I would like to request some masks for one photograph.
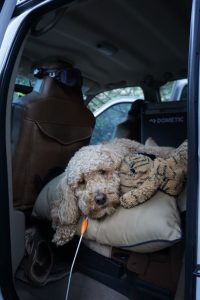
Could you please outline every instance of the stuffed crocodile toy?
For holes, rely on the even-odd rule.
[[[182,190],[186,179],[187,165],[187,140],[180,145],[177,149],[173,150],[170,157],[165,159],[144,153],[132,153],[127,155],[124,159],[121,166],[120,171],[121,189],[122,195],[120,199],[121,205],[126,208],[130,208],[142,203],[148,200],[155,194],[157,190],[161,190],[170,195],[175,196],[179,194]]]

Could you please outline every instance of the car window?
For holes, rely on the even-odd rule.
[[[90,144],[96,144],[105,141],[110,140],[113,136],[117,125],[121,123],[127,119],[128,112],[130,109],[132,103],[137,99],[144,99],[144,95],[142,89],[139,87],[127,87],[125,88],[115,89],[101,93],[94,97],[90,103],[88,104],[88,108],[93,112],[96,117],[96,123],[91,140]]]
[[[32,91],[34,85],[36,80],[35,79],[34,77],[28,77],[20,75],[19,74],[16,78],[15,83],[15,89],[13,95],[13,100],[17,99],[16,98],[24,96]]]
[[[164,102],[171,101],[171,98],[173,86],[175,82],[176,81],[172,81],[168,82],[162,86],[160,87],[160,91],[161,101]]]
[[[113,136],[116,126],[127,119],[128,111],[129,111],[132,104],[132,103],[128,102],[130,103],[119,103],[114,105],[110,107],[99,115],[96,119],[96,123],[91,140],[90,144],[97,144],[103,141],[105,141],[110,140]]]
[[[129,96],[133,99],[145,98],[142,90],[140,87],[125,87],[127,88],[112,89],[114,90],[106,91],[104,92],[99,94],[92,99],[88,105],[88,108],[93,112],[94,112],[103,105],[108,102],[119,98],[120,97],[125,97]]]
[[[185,78],[186,79],[181,79],[173,81],[168,82],[164,85],[160,87],[160,92],[161,100],[162,102],[173,101],[186,101],[187,99],[187,79]]]

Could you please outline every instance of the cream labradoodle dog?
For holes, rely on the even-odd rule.
[[[151,139],[144,145],[132,140],[124,139],[116,139],[112,141],[104,144],[86,146],[77,151],[70,161],[66,169],[63,177],[58,186],[57,195],[57,199],[52,202],[51,207],[51,214],[52,224],[55,231],[53,241],[58,245],[62,245],[71,240],[75,233],[80,216],[84,215],[90,218],[97,219],[113,214],[120,203],[120,182],[119,171],[122,160],[124,156],[131,152],[144,152],[156,155],[164,158],[169,156],[174,150],[169,147],[158,147]]]

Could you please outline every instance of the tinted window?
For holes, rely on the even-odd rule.
[[[128,111],[129,111],[132,104],[130,103],[123,103],[119,104],[116,104],[110,107],[99,115],[96,119],[96,125],[92,135],[91,144],[95,144],[112,139],[116,126],[127,119]]]
[[[171,81],[169,82],[168,82],[164,85],[160,87],[160,91],[161,101],[163,102],[170,101],[171,99],[172,92],[173,86],[173,85],[175,81]]]
[[[143,99],[144,97],[144,95],[142,89],[139,87],[127,87],[125,88],[114,89],[112,90],[103,92],[97,95],[92,99],[88,105],[88,108],[93,112],[95,111],[103,105],[108,102],[117,99],[119,99],[119,97],[123,97],[122,98],[127,96],[132,98],[133,99]]]

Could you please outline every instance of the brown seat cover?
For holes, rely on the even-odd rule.
[[[95,121],[93,114],[85,107],[82,95],[80,88],[71,87],[67,87],[60,83],[56,80],[46,76],[42,81],[40,79],[36,84],[33,92],[23,97],[18,99],[13,104],[12,125],[12,143],[13,165],[13,189],[14,205],[16,208],[24,210],[32,207],[38,193],[38,182],[43,180],[49,173],[56,169],[62,171],[64,170],[69,160],[76,151],[81,147],[89,143]]]

